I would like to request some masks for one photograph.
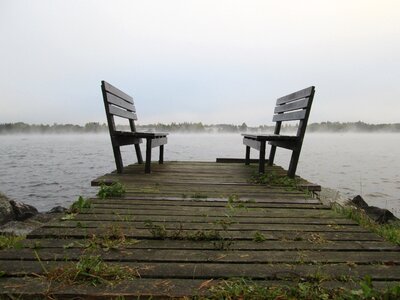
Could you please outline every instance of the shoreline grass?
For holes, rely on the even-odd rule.
[[[368,216],[365,212],[355,207],[349,206],[343,206],[337,203],[333,203],[331,206],[334,211],[348,218],[353,220],[363,227],[379,235],[385,239],[397,245],[400,245],[400,222],[393,222],[386,224],[379,224],[374,221],[370,218]]]

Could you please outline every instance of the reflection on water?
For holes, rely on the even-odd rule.
[[[0,136],[0,191],[15,199],[34,205],[40,210],[46,210],[57,205],[69,206],[79,195],[93,195],[96,189],[90,187],[90,181],[96,177],[115,169],[109,136],[105,134],[97,135],[54,135]],[[400,184],[400,159],[396,154],[400,144],[400,134],[308,134],[306,136],[298,168],[298,174],[312,182],[340,190],[345,195],[350,197],[361,194],[369,204],[391,209],[396,215],[400,215],[400,198],[399,194]],[[165,152],[165,160],[179,160],[214,161],[218,157],[244,157],[244,148],[240,134],[171,134]],[[277,152],[276,163],[287,168],[290,157],[290,151],[279,148]],[[131,146],[123,147],[124,164],[135,163],[135,156]],[[257,153],[252,152],[255,159]]]

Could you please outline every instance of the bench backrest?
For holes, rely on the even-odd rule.
[[[301,139],[303,138],[305,133],[310,112],[313,100],[316,87],[312,86],[307,88],[285,96],[277,99],[275,108],[274,113],[273,120],[276,124],[274,133],[279,135],[280,131],[282,122],[287,121],[299,121],[297,136]]]
[[[130,127],[132,132],[136,132],[134,121],[137,120],[136,110],[134,105],[133,98],[112,85],[105,81],[101,81],[101,86],[105,108],[109,128],[111,135],[116,129],[114,120],[114,116],[124,118],[129,120]]]

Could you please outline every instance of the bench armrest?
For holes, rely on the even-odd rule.
[[[152,138],[165,137],[169,134],[167,133],[151,132],[135,132],[134,135],[140,138]]]
[[[242,134],[243,137],[249,139],[260,141],[293,141],[298,140],[298,137],[296,136],[281,135],[273,134],[264,134],[260,135],[248,134]]]

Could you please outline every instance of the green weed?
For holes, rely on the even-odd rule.
[[[105,283],[111,285],[125,279],[132,279],[140,276],[137,270],[129,267],[114,266],[106,263],[102,260],[100,256],[85,255],[80,257],[78,262],[72,263],[66,265],[47,272],[45,276],[48,280],[52,281],[61,282],[65,284],[88,284],[94,286]]]
[[[261,232],[257,231],[256,231],[253,236],[253,241],[257,242],[258,243],[266,241],[267,239]]]
[[[14,248],[18,249],[22,248],[22,243],[21,241],[25,239],[25,236],[20,236],[6,235],[0,234],[0,250],[3,249],[7,249]]]
[[[120,197],[124,195],[126,191],[124,185],[119,182],[114,182],[110,185],[106,185],[105,183],[101,183],[100,188],[97,194],[97,196],[101,198],[102,199],[104,199],[112,197]]]
[[[81,196],[79,196],[78,200],[74,202],[71,206],[69,210],[69,213],[78,213],[82,211],[82,209],[89,208],[90,208],[91,204],[89,200],[84,198]]]
[[[146,220],[144,223],[145,227],[149,230],[153,237],[159,239],[164,239],[168,238],[168,233],[165,227],[166,226],[162,224],[162,225],[155,224],[150,220]]]

